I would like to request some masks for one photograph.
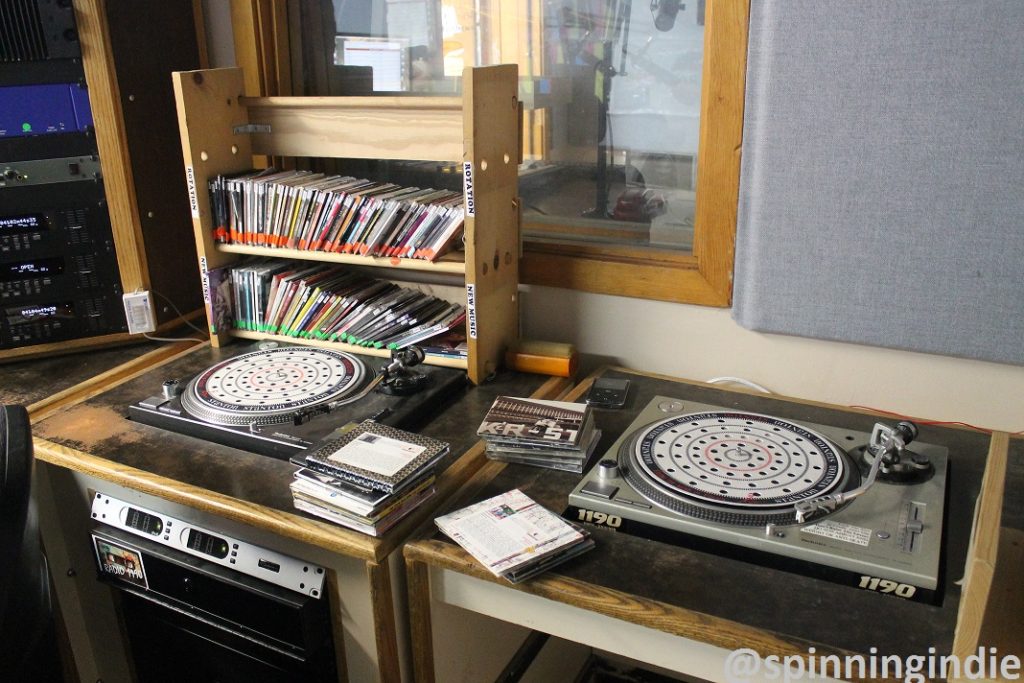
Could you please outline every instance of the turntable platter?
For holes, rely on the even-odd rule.
[[[193,415],[214,424],[231,426],[280,424],[291,421],[297,409],[344,398],[359,390],[368,378],[366,366],[361,360],[347,353],[314,347],[277,347],[255,351],[231,358],[211,366],[190,381],[181,396],[182,405]]]
[[[630,484],[651,501],[664,507],[714,521],[746,525],[763,524],[781,511],[784,519],[790,519],[795,502],[818,497],[846,486],[854,468],[844,453],[823,436],[801,426],[773,417],[743,412],[706,412],[680,415],[661,420],[638,430],[620,449],[620,462]]]

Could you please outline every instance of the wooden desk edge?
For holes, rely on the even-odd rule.
[[[968,655],[977,653],[983,622],[997,564],[1001,519],[1009,445],[1009,434],[994,431],[992,437],[976,511],[964,574],[964,582],[954,634],[953,653],[963,662]]]
[[[290,538],[306,542],[319,547],[370,561],[377,561],[373,538],[255,504],[251,504],[232,497],[120,464],[35,437],[34,442],[36,459],[49,464],[88,475],[137,491],[217,515]]]
[[[733,621],[565,577],[554,573],[548,573],[520,584],[512,584],[488,572],[461,547],[440,539],[424,539],[405,544],[404,552],[409,575],[410,611],[421,617],[412,623],[421,622],[425,605],[418,602],[425,594],[414,595],[413,587],[420,591],[429,586],[427,568],[432,567],[447,570],[519,591],[673,635],[731,650],[739,648],[753,648],[764,654],[807,656],[809,647],[814,646],[818,654],[852,655],[856,653],[778,634]]]

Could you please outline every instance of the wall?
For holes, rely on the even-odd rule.
[[[235,66],[234,45],[231,23],[230,3],[223,0],[203,0],[202,8],[206,29],[206,34],[209,62],[210,68]]]
[[[861,405],[932,420],[958,421],[1011,432],[1024,430],[1024,367],[754,332],[736,325],[728,310],[648,301],[532,286],[524,289],[521,301],[524,337],[571,342],[585,355],[585,365],[607,362],[659,373],[699,380],[722,376],[738,376],[785,395],[843,405]]]

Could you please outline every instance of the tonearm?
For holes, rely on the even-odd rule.
[[[294,417],[294,424],[298,425],[306,423],[315,415],[331,412],[341,406],[352,403],[366,396],[379,387],[382,392],[397,395],[408,395],[417,391],[427,384],[429,376],[410,370],[410,368],[421,363],[426,356],[419,346],[410,346],[392,351],[390,362],[382,367],[375,378],[356,394],[332,402],[314,406],[298,411]]]
[[[796,521],[801,524],[817,512],[831,512],[841,505],[865,493],[874,483],[883,462],[891,464],[900,462],[903,458],[903,452],[906,446],[918,436],[917,425],[908,421],[901,421],[894,428],[879,422],[875,424],[867,447],[874,457],[870,470],[861,485],[849,491],[828,494],[805,501],[798,502],[795,506]]]

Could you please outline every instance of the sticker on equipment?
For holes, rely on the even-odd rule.
[[[148,582],[140,551],[126,545],[122,545],[93,534],[94,548],[101,573],[105,574],[148,589]]]
[[[804,527],[800,531],[859,545],[865,547],[869,546],[871,535],[871,529],[832,521],[824,519],[824,521]]]

